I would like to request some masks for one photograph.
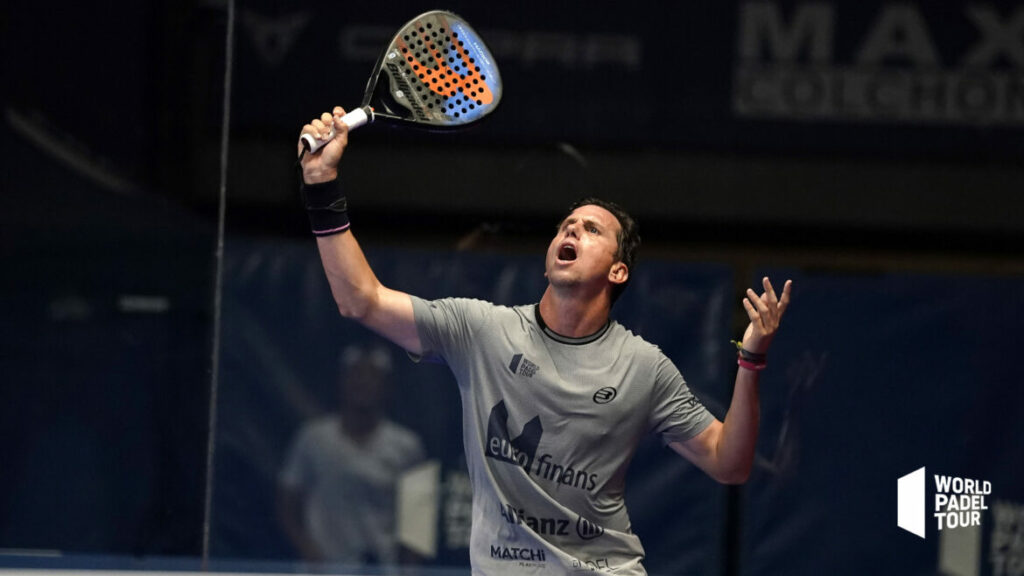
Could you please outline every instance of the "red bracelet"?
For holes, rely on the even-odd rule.
[[[764,370],[766,367],[766,362],[755,363],[741,357],[736,360],[739,367],[745,368],[749,370],[758,371]]]

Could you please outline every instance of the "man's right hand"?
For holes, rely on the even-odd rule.
[[[330,181],[336,179],[338,175],[338,165],[348,141],[348,127],[339,120],[345,114],[345,110],[339,106],[333,108],[333,114],[326,112],[303,127],[300,135],[309,134],[316,140],[321,141],[327,137],[333,127],[336,133],[334,138],[326,145],[315,153],[303,153],[303,144],[300,138],[298,144],[298,153],[302,155],[301,164],[303,172],[303,179],[306,184],[315,184]]]

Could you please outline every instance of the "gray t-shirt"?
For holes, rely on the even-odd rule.
[[[643,435],[654,431],[667,441],[686,441],[704,430],[714,419],[690,391],[675,365],[656,347],[612,321],[591,337],[573,339],[558,335],[544,325],[535,305],[504,307],[477,300],[451,299],[428,301],[413,297],[415,319],[425,355],[437,357],[447,363],[458,381],[463,407],[463,441],[473,489],[473,516],[470,552],[473,574],[572,574],[606,571],[629,575],[644,575],[642,544],[632,531],[624,500],[626,470]]]
[[[399,561],[395,522],[396,508],[395,501],[396,481],[401,474],[423,460],[426,455],[418,437],[408,429],[387,420],[382,420],[364,444],[358,444],[343,433],[340,416],[332,415],[313,420],[304,426],[293,441],[278,481],[290,489],[302,491],[304,498],[304,519],[308,533],[328,560],[336,562],[363,563],[371,559],[380,564],[395,564]]]

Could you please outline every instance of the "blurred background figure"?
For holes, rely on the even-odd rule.
[[[392,382],[392,359],[384,346],[347,346],[340,354],[338,379],[339,403],[337,412],[313,419],[302,426],[292,442],[278,480],[278,513],[286,533],[300,555],[307,561],[366,565],[371,564],[389,565],[414,562],[418,559],[398,544],[396,537],[396,482],[401,473],[424,460],[425,454],[419,437],[412,431],[388,419],[385,413]]]

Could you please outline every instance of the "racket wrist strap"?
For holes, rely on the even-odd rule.
[[[327,182],[312,184],[301,183],[302,196],[310,223],[312,233],[316,236],[327,236],[344,232],[349,229],[350,224],[347,212],[347,200],[339,178]]]

